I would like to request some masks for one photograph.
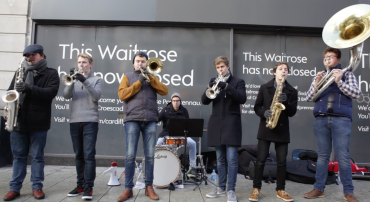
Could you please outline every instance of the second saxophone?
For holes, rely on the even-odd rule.
[[[272,129],[276,127],[280,114],[283,109],[284,111],[286,107],[281,103],[279,101],[278,97],[281,92],[282,94],[283,86],[285,81],[284,76],[277,85],[277,86],[272,103],[270,109],[272,111],[272,115],[270,118],[266,119],[266,127]]]

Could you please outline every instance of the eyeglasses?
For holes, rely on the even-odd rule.
[[[333,55],[329,56],[325,56],[324,59],[333,59],[338,57],[336,56]]]
[[[180,100],[172,100],[172,102],[180,102]]]

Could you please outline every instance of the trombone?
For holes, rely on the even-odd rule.
[[[149,73],[153,75],[156,75],[160,73],[163,69],[163,63],[159,58],[153,57],[146,62],[146,68]],[[143,68],[144,67],[140,67],[140,70],[142,74],[146,79],[149,83],[150,81],[149,75],[145,74]]]

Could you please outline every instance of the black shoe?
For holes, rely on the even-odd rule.
[[[90,188],[84,188],[84,193],[82,197],[82,199],[89,200],[90,200],[94,197],[92,197],[93,191],[92,193],[93,189],[89,187]]]
[[[77,196],[82,193],[83,193],[83,188],[78,186],[76,188],[67,194],[69,195],[67,196],[75,197],[73,196]]]

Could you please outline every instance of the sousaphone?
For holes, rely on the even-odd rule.
[[[323,40],[329,47],[338,48],[336,49],[350,48],[350,59],[346,67],[342,70],[343,72],[350,71],[354,72],[359,64],[360,62],[364,44],[364,42],[370,35],[370,5],[366,4],[357,4],[345,8],[341,10],[331,17],[326,24],[323,30],[322,35]],[[311,101],[315,101],[319,96],[323,92],[334,82],[334,77],[332,77],[332,73],[328,72],[322,79],[323,82],[319,83],[316,88],[316,91]]]

